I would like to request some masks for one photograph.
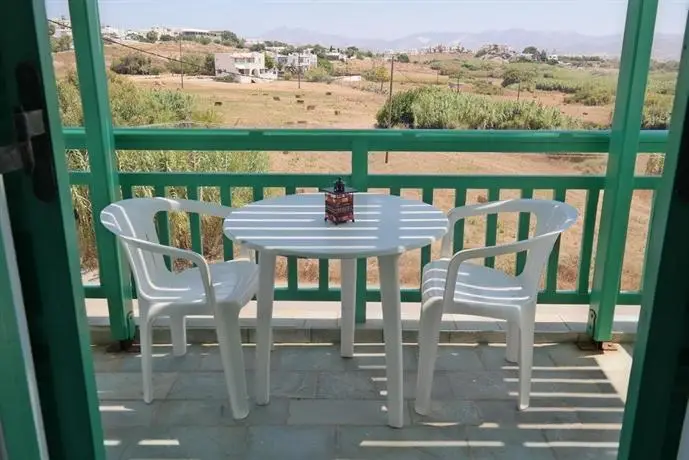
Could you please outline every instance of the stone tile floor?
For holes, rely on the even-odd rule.
[[[231,418],[217,345],[191,345],[185,357],[171,357],[169,346],[157,346],[154,368],[155,401],[148,406],[141,399],[140,359],[137,354],[109,354],[94,346],[94,360],[108,459],[238,459],[242,460],[363,459],[582,459],[615,459],[631,362],[631,346],[621,346],[618,351],[601,354],[580,351],[574,344],[538,345],[535,351],[531,408],[523,412],[516,411],[517,367],[504,361],[504,345],[441,345],[434,387],[434,412],[425,418],[413,412],[417,346],[405,346],[406,428],[400,429],[387,428],[385,409],[385,365],[382,345],[356,345],[354,359],[341,359],[336,345],[277,345],[272,358],[272,399],[268,407],[252,404],[249,418],[239,422]],[[250,395],[253,387],[254,347],[244,347]]]

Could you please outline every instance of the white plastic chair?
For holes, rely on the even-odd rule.
[[[144,402],[149,403],[153,400],[152,377],[152,325],[155,319],[162,316],[169,316],[174,355],[180,356],[186,353],[186,315],[212,314],[215,318],[217,333],[228,392],[234,418],[239,419],[245,418],[249,411],[238,315],[241,308],[245,306],[256,293],[258,285],[258,268],[249,254],[243,253],[244,258],[231,261],[208,264],[203,256],[192,251],[166,246],[159,243],[154,218],[158,212],[178,211],[209,215],[224,218],[234,209],[212,203],[170,198],[133,198],[110,204],[100,214],[101,223],[117,236],[125,251],[136,282],[139,310],[139,326],[141,349]],[[168,269],[164,261],[163,255],[190,261],[196,266],[176,274]]]
[[[422,305],[419,335],[419,363],[415,409],[418,414],[426,414],[430,411],[432,383],[437,351],[442,313],[464,314],[501,319],[508,322],[506,360],[512,362],[519,362],[519,410],[527,408],[529,404],[534,337],[535,315],[539,281],[550,254],[559,235],[577,221],[577,210],[566,203],[551,200],[518,199],[505,201],[485,203],[456,208],[449,212],[450,230],[442,240],[440,259],[431,262],[424,267],[422,278]],[[522,241],[488,247],[462,250],[452,255],[453,231],[456,221],[473,216],[495,214],[500,212],[529,213],[536,216],[536,227],[534,236]],[[522,252],[527,253],[524,269],[519,275],[513,276],[499,270],[469,262],[470,260]]]

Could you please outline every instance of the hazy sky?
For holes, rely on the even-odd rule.
[[[560,30],[575,31],[591,35],[618,33],[623,30],[626,5],[625,0],[99,0],[101,23],[123,28],[144,28],[156,25],[210,29],[230,29],[247,38],[261,38],[266,32],[279,27],[301,28],[351,37],[392,39],[415,33],[432,31],[471,32],[517,28],[532,30]],[[689,0],[660,0],[660,4],[656,32],[669,33],[683,33]],[[67,0],[46,0],[49,17],[68,15]]]

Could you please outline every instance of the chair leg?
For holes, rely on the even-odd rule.
[[[522,319],[520,334],[519,381],[519,410],[524,410],[529,407],[533,358],[534,334],[534,320],[526,320]]]
[[[183,315],[170,315],[170,328],[173,347],[173,354],[176,356],[181,356],[185,355],[187,347],[186,332],[186,317]]]
[[[249,412],[246,380],[238,312],[221,312],[217,314],[217,324],[216,328],[218,336],[222,363],[233,416],[236,419],[243,419],[247,417]]]
[[[418,414],[425,415],[430,412],[432,387],[438,347],[440,325],[442,317],[443,308],[442,301],[432,301],[422,306],[422,310],[420,322],[418,343],[419,345],[419,360],[416,393],[415,410]]]
[[[142,367],[143,396],[144,402],[148,404],[152,402],[153,398],[152,367],[152,361],[153,357],[152,350],[151,323],[147,318],[142,318],[139,331],[140,339],[140,348]]]
[[[520,344],[519,323],[516,321],[508,321],[507,325],[506,342],[506,361],[513,363],[517,363],[518,361]]]

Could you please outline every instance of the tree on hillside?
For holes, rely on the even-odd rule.
[[[525,48],[524,47],[523,54],[526,54],[535,55],[539,54],[539,51],[537,47],[533,46],[529,46]]]
[[[409,57],[406,53],[402,53],[397,57],[397,61],[401,63],[408,63],[410,62],[410,58]]]
[[[152,62],[151,58],[141,53],[129,53],[127,55],[114,59],[110,67],[112,71],[119,74],[134,75],[156,75],[162,73],[162,68],[156,65]]]
[[[324,58],[318,57],[317,60],[317,66],[325,70],[328,74],[332,74],[333,70],[333,67],[332,63],[328,60]]]
[[[158,40],[158,34],[156,31],[152,30],[151,30],[147,32],[145,36],[146,40],[147,41],[151,43],[156,43]]]
[[[203,74],[206,75],[210,75],[214,76],[216,74],[215,65],[215,58],[214,54],[209,53],[205,55],[205,58],[203,68]]]
[[[506,87],[514,84],[518,84],[518,89],[517,100],[519,100],[520,94],[522,88],[530,88],[535,80],[537,73],[533,67],[529,66],[529,67],[521,65],[510,65],[503,73],[502,87]]]
[[[232,42],[237,43],[240,41],[238,36],[235,33],[228,30],[226,30],[221,32],[221,37],[223,41],[228,41]]]
[[[211,43],[211,39],[208,37],[202,36],[204,37],[199,37],[198,42],[203,45],[208,45]]]
[[[159,38],[159,40],[164,42],[169,41],[174,41],[175,39],[175,37],[169,34],[162,34]]]
[[[350,58],[359,54],[359,49],[355,46],[348,46],[345,51],[345,54]]]
[[[260,52],[265,50],[265,44],[259,43],[255,44],[254,44],[249,47],[249,50],[253,52]]]
[[[72,45],[72,40],[71,36],[67,35],[62,35],[59,37],[51,39],[51,47],[53,52],[58,52],[67,51],[71,49]]]
[[[272,69],[276,67],[275,58],[274,60],[273,56],[267,53],[264,53],[265,63],[265,67],[268,69]]]
[[[325,58],[325,53],[328,51],[324,47],[318,44],[317,44],[312,47],[312,52],[318,56],[320,58]]]

